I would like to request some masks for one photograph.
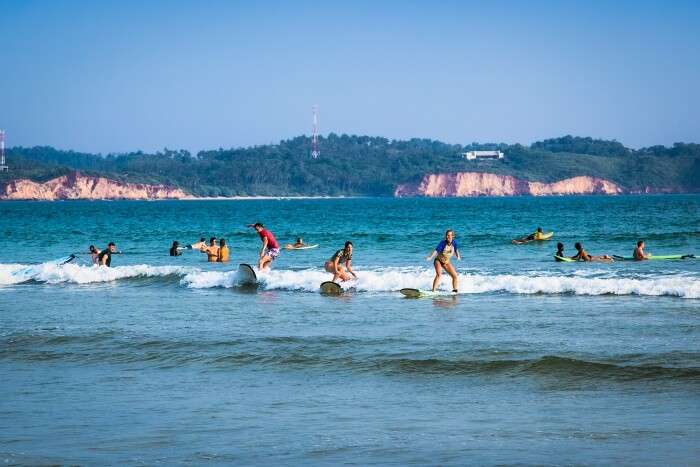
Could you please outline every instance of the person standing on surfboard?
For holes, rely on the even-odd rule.
[[[351,267],[353,250],[353,245],[351,241],[346,241],[343,249],[337,250],[331,258],[325,262],[324,267],[326,271],[333,274],[332,282],[335,282],[339,277],[343,282],[351,279],[350,273],[354,278],[358,278]],[[340,264],[344,262],[345,268]]]
[[[258,222],[252,225],[260,237],[262,242],[262,244],[259,255],[258,269],[262,271],[270,267],[272,262],[277,258],[280,252],[279,245],[274,236],[270,231],[264,228],[263,224]]]
[[[453,292],[458,292],[458,276],[456,271],[450,261],[454,254],[458,260],[462,260],[457,243],[454,239],[454,234],[453,230],[447,230],[445,234],[445,239],[440,242],[430,256],[425,259],[429,261],[434,259],[434,266],[436,274],[432,286],[432,292],[436,291],[440,281],[443,268],[451,277],[452,279]]]

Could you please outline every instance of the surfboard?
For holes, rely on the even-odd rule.
[[[577,261],[570,258],[554,255],[555,260],[559,262],[575,262]]]
[[[657,260],[675,260],[694,259],[696,255],[692,254],[687,254],[685,255],[658,255],[660,256],[653,255],[646,259],[640,261]],[[632,257],[626,257],[615,255],[613,255],[613,258],[618,261],[637,261]]]
[[[339,295],[344,292],[343,288],[338,284],[331,281],[327,281],[320,284],[320,293],[328,295]]]
[[[314,245],[305,245],[301,247],[295,247],[291,245],[287,245],[286,244],[285,249],[290,250],[304,250],[316,248],[320,245],[316,244],[312,244]]]
[[[36,265],[28,266],[13,272],[12,275],[16,277],[24,275],[28,275],[34,273],[37,267],[44,265],[53,265],[58,266],[66,264],[76,259],[76,254],[72,254],[67,256]]]
[[[238,268],[238,272],[239,282],[242,285],[257,285],[257,276],[253,268],[249,264],[241,263]]]
[[[424,298],[429,297],[452,296],[457,295],[457,293],[449,291],[436,291],[422,290],[411,288],[404,288],[400,290],[400,293],[409,298]]]

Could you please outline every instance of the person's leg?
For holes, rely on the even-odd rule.
[[[451,277],[452,279],[452,287],[453,291],[459,290],[458,289],[458,276],[456,270],[455,270],[453,265],[449,263],[448,263],[444,265],[445,269]]]
[[[436,290],[439,284],[440,278],[442,271],[442,267],[440,262],[436,260],[435,262],[434,260],[434,266],[436,274],[436,275],[433,281],[432,287],[432,291]]]
[[[344,268],[340,265],[338,265],[338,271],[334,273],[333,282],[336,282],[338,278],[342,281],[346,281],[347,279],[347,275],[344,270]]]
[[[259,268],[261,271],[264,270],[269,267],[272,260],[272,258],[270,256],[266,255],[262,257],[260,261],[260,268]]]

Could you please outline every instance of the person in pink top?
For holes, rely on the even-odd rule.
[[[280,247],[273,234],[268,230],[264,228],[263,224],[258,222],[252,225],[260,237],[262,242],[262,244],[259,255],[258,270],[263,271],[270,267],[273,260],[277,258],[280,252]]]

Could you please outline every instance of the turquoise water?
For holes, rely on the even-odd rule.
[[[0,411],[0,458],[8,464],[337,464],[572,464],[687,465],[697,463],[700,427],[700,260],[602,264],[554,263],[555,242],[563,241],[570,255],[577,240],[591,253],[629,255],[640,237],[652,254],[700,253],[700,195],[677,196],[437,199],[349,199],[233,201],[0,203],[0,371],[4,378]],[[448,227],[455,229],[464,259],[459,263],[460,295],[431,299],[405,299],[397,291],[403,287],[427,288],[432,280],[431,264],[424,260]],[[300,237],[321,247],[306,251],[284,251],[256,290],[238,286],[237,263],[254,263],[260,239],[244,224],[263,221],[283,244]],[[340,298],[319,295],[317,285],[331,277],[320,266],[347,238],[355,243],[354,266],[359,277]],[[208,236],[225,237],[232,247],[230,264],[206,264],[203,254],[189,251],[174,259],[167,254],[172,239],[186,244]],[[46,261],[113,240],[125,254],[114,257],[112,269],[91,267],[85,254],[74,264],[56,266]],[[515,246],[509,241],[539,226],[556,233],[552,242]]]

